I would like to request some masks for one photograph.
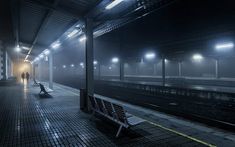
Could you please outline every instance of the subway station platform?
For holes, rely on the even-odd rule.
[[[171,116],[151,110],[112,99],[98,95],[95,96],[123,105],[127,111],[134,115],[145,119],[146,121],[138,125],[127,130],[122,131],[119,138],[115,138],[115,134],[118,128],[115,124],[97,115],[96,115],[95,119],[91,119],[91,115],[80,111],[79,106],[79,90],[74,89],[60,84],[54,84],[54,90],[49,94],[52,96],[43,96],[38,94],[40,90],[38,86],[34,86],[31,83],[27,84],[18,84],[10,86],[4,86],[0,87],[0,131],[0,146],[70,146],[136,146],[209,146],[224,146],[229,147],[235,146],[235,134],[200,124],[187,121],[177,117]]]

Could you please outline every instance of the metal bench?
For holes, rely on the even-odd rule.
[[[40,93],[41,95],[41,91],[42,92],[47,95],[49,95],[49,94],[48,90],[47,92],[43,84],[39,83],[40,89],[39,95]]]
[[[119,135],[123,127],[125,128],[129,128],[132,126],[134,126],[141,123],[146,121],[140,118],[139,118],[127,113],[122,106],[119,105],[108,101],[106,100],[91,96],[89,96],[89,99],[91,103],[91,107],[92,111],[93,111],[92,116],[96,113],[97,113],[120,125],[118,130],[116,134],[116,137],[119,137]]]
[[[34,79],[34,85],[39,85],[39,84],[34,77],[33,81]]]

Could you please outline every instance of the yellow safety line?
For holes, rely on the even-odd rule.
[[[216,147],[216,145],[213,145],[208,143],[195,138],[179,132],[175,130],[168,128],[165,127],[159,124],[154,123],[149,121],[145,119],[144,120],[153,125],[168,131],[172,132],[176,134],[184,137],[194,141],[210,147]]]

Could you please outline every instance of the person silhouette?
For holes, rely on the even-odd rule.
[[[24,83],[25,76],[25,73],[24,72],[21,74],[21,78]]]
[[[28,83],[29,79],[30,76],[28,72],[26,72],[26,77]]]

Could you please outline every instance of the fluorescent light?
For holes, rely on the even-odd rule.
[[[217,44],[215,47],[215,49],[219,51],[231,49],[235,46],[234,45],[232,42],[228,42],[228,43]]]
[[[165,59],[165,62],[166,64],[170,62],[169,61],[168,59]]]
[[[146,60],[147,59],[151,59],[155,58],[156,54],[155,56],[155,53],[148,53],[146,54],[145,55]]]
[[[44,56],[45,55],[41,54],[40,53],[39,58],[44,58]]]
[[[80,66],[84,66],[84,63],[82,62],[81,61]]]
[[[50,54],[50,50],[46,49],[42,52],[46,55],[49,55]]]
[[[201,61],[203,58],[204,57],[200,54],[194,54],[192,58],[193,58],[193,60],[197,61]]]
[[[115,57],[113,59],[112,57],[112,62],[115,63],[119,62],[119,58]]]
[[[30,55],[28,55],[27,54],[25,59],[26,61],[29,56]]]
[[[54,49],[56,49],[60,47],[61,43],[57,41],[57,42],[54,43],[50,46]]]
[[[110,9],[111,9],[121,3],[123,0],[113,0],[113,2],[112,2],[105,7],[105,9],[109,10]]]
[[[74,67],[74,64],[69,65],[72,67]]]
[[[76,29],[74,30],[66,36],[70,37],[68,38],[70,38],[77,34],[78,32],[78,30]]]
[[[63,65],[63,68],[66,68],[66,65]]]
[[[80,37],[79,41],[82,42],[86,40],[86,36],[84,35]]]
[[[96,60],[92,63],[95,65],[99,64],[98,63]]]
[[[21,50],[21,49],[18,45],[15,49],[16,52],[20,52]]]

